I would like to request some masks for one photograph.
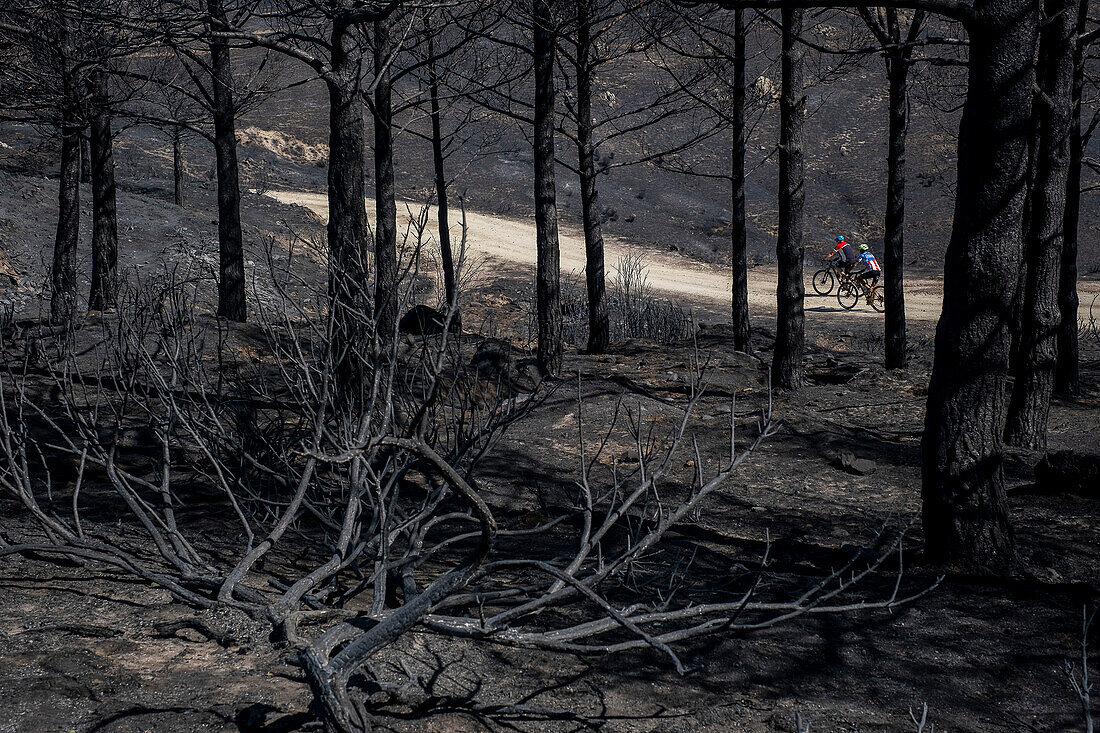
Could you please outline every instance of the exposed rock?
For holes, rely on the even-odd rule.
[[[423,304],[418,304],[409,310],[399,321],[398,328],[401,333],[412,335],[436,335],[443,333],[446,317],[435,309]]]
[[[470,364],[471,368],[476,372],[478,379],[497,383],[511,392],[532,393],[536,391],[546,375],[544,369],[535,357],[520,357],[518,350],[506,342],[496,339],[487,339],[479,344]]]
[[[869,475],[875,472],[877,465],[875,461],[870,459],[856,457],[851,451],[841,451],[836,458],[835,464],[840,468],[851,474],[860,475]]]

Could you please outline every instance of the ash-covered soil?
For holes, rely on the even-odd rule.
[[[1080,730],[1080,712],[1062,667],[1079,655],[1081,608],[1100,601],[1100,507],[1091,499],[1031,491],[1034,454],[1016,454],[1009,461],[1010,499],[1023,562],[1019,574],[1006,580],[951,575],[913,604],[884,611],[805,618],[757,633],[713,636],[681,648],[690,673],[679,677],[664,658],[650,652],[588,657],[515,649],[414,631],[371,663],[376,675],[401,680],[409,672],[422,683],[379,706],[380,729],[400,731],[565,730],[650,731],[792,731],[796,712],[817,731],[910,730],[909,711],[927,704],[938,731]],[[0,562],[0,697],[0,731],[285,731],[309,729],[309,691],[288,650],[273,647],[263,627],[231,612],[197,612],[172,602],[165,590],[101,571],[16,556]],[[812,320],[807,362],[811,385],[795,395],[774,395],[774,413],[782,427],[704,507],[669,538],[674,551],[691,554],[704,576],[716,582],[758,564],[768,542],[771,546],[765,591],[780,595],[805,586],[869,544],[882,526],[906,525],[919,514],[919,445],[931,333],[918,326],[914,364],[907,373],[884,373],[879,340],[866,326],[823,315]],[[732,396],[740,433],[751,434],[752,415],[767,407],[768,333],[757,331],[760,360],[730,350],[723,326],[704,326],[697,341],[664,346],[638,340],[621,343],[606,357],[569,354],[563,381],[533,415],[513,428],[480,471],[479,485],[505,525],[537,522],[547,507],[570,501],[578,474],[578,394],[590,435],[599,435],[617,405],[639,409],[658,427],[679,419],[687,394],[686,374],[697,353],[712,365],[710,385],[691,422],[704,467],[714,466],[725,449]],[[1100,406],[1100,344],[1089,340],[1084,366],[1085,396],[1074,404],[1055,402],[1051,420],[1051,449],[1095,450],[1095,417]],[[939,570],[922,565],[919,520],[905,539],[903,589],[914,592],[935,583]],[[851,596],[853,602],[886,596],[894,583],[894,568],[885,567]],[[638,461],[630,440],[616,432],[597,468]],[[834,461],[843,449],[876,462],[870,475],[847,474]],[[0,503],[0,520],[9,531],[20,527],[26,518],[8,501]],[[694,471],[694,456],[684,455],[673,477]]]

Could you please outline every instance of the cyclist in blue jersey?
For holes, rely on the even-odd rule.
[[[858,247],[860,253],[855,264],[864,267],[855,277],[868,287],[867,301],[870,305],[873,301],[873,294],[872,290],[877,283],[881,273],[881,268],[875,256],[871,253],[868,245],[863,244]]]

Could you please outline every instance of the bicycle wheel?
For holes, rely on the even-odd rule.
[[[871,304],[873,309],[881,313],[885,311],[884,295],[882,287],[875,287]]]
[[[837,299],[839,304],[846,310],[851,310],[858,302],[860,295],[858,288],[852,282],[842,282],[837,291]]]
[[[814,290],[820,295],[825,296],[831,294],[835,284],[834,276],[831,270],[827,269],[823,269],[814,273],[812,280]]]

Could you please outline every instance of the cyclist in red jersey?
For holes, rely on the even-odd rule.
[[[838,236],[835,240],[835,246],[833,251],[827,256],[826,261],[828,262],[837,257],[840,266],[846,274],[850,273],[858,258],[852,245],[848,242],[844,236]]]

